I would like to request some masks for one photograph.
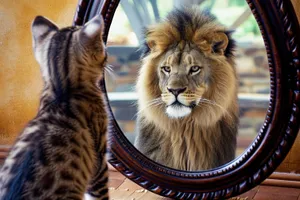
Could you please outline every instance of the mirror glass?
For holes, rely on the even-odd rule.
[[[109,55],[108,60],[111,70],[106,75],[106,86],[111,107],[118,124],[129,141],[134,145],[141,123],[137,118],[142,114],[138,109],[138,100],[142,96],[137,94],[136,85],[138,77],[142,64],[140,46],[144,44],[143,32],[145,27],[159,22],[164,19],[170,11],[177,7],[193,5],[202,10],[208,10],[216,17],[218,22],[226,26],[228,30],[233,30],[232,37],[236,42],[236,47],[234,53],[234,59],[237,76],[236,80],[237,84],[238,98],[237,102],[239,109],[237,113],[238,119],[238,133],[237,138],[230,136],[224,136],[209,134],[214,137],[205,136],[195,137],[198,129],[191,127],[190,122],[185,122],[183,116],[178,119],[169,118],[168,120],[178,120],[184,122],[182,126],[189,127],[176,134],[177,127],[170,127],[169,140],[159,135],[165,133],[157,133],[157,127],[150,122],[146,128],[150,134],[139,140],[138,149],[153,145],[147,152],[148,157],[153,156],[153,151],[159,149],[161,153],[154,155],[156,161],[170,167],[172,160],[176,159],[186,167],[173,167],[193,171],[210,169],[229,162],[243,153],[252,142],[264,121],[269,102],[270,83],[267,56],[262,37],[257,23],[248,6],[246,1],[236,0],[145,0],[136,1],[132,0],[122,0],[117,9],[110,28],[107,45]],[[204,164],[212,162],[209,154],[221,154],[217,156],[221,160],[230,148],[235,152],[226,162],[211,164]],[[203,99],[199,106],[224,108],[216,102]],[[164,102],[160,100],[148,102],[148,109],[154,106],[162,106],[165,114]],[[218,130],[234,129],[225,124],[218,126]],[[159,66],[165,74],[170,70],[169,66]],[[192,167],[194,161],[205,163],[200,167]],[[197,64],[189,70],[207,70],[203,66],[199,69]],[[169,93],[180,92],[178,88],[169,88]],[[197,150],[206,152],[197,157]],[[187,153],[193,161],[185,160]],[[218,138],[218,142],[212,142],[208,140]],[[206,150],[197,147],[207,145]],[[203,121],[203,115],[196,120]],[[189,138],[184,136],[191,132]],[[185,113],[184,109],[178,113]],[[167,123],[163,119],[161,123]]]

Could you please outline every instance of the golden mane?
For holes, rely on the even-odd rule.
[[[214,16],[210,15],[209,13],[201,12],[196,8],[186,8],[182,10],[175,10],[168,15],[166,19],[160,23],[149,26],[146,31],[145,36],[146,43],[148,44],[148,47],[158,54],[163,52],[170,47],[179,43],[183,40],[196,44],[203,52],[208,53],[213,51],[211,44],[216,43],[223,41],[224,43],[218,45],[228,45],[225,54],[226,58],[232,56],[233,46],[234,46],[233,41],[230,37],[230,31],[227,31],[225,27],[217,22]]]
[[[137,83],[138,101],[139,112],[138,117],[138,122],[139,130],[135,144],[138,149],[152,159],[162,164],[175,168],[185,170],[197,170],[208,169],[219,166],[233,159],[235,150],[238,119],[237,92],[237,81],[232,52],[234,47],[234,43],[230,36],[230,32],[225,27],[218,23],[214,17],[195,8],[186,8],[181,10],[175,10],[169,14],[165,20],[157,24],[148,27],[145,34],[146,48]],[[160,60],[168,50],[177,48],[183,41],[196,45],[195,49],[203,54],[210,63],[210,68],[211,74],[209,78],[209,86],[203,97],[210,100],[215,103],[215,106],[197,106],[188,117],[177,119],[173,119],[169,118],[164,109],[164,105],[149,106],[149,102],[154,100],[160,98],[162,92],[159,86],[159,77],[157,74],[157,67]]]

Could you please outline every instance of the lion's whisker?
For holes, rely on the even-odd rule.
[[[221,109],[224,113],[228,114],[229,117],[232,118],[228,113],[228,111],[220,105],[213,101],[207,99],[201,98],[199,104],[197,105],[198,107],[200,103],[201,105],[205,105],[202,103],[206,103],[208,105],[212,106],[216,106]]]
[[[133,116],[132,121],[133,119],[134,118],[146,109],[151,107],[158,106],[164,103],[161,99],[162,98],[158,98],[151,100],[147,102],[146,106],[142,108]]]
[[[150,104],[151,102],[160,101],[161,101],[161,98],[159,97],[154,99],[153,99],[147,102],[146,103],[146,104]],[[134,106],[138,105],[138,101],[134,102],[132,102],[133,107]]]

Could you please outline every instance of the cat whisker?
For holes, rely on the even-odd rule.
[[[105,67],[105,69],[110,70],[108,71],[114,72],[113,66],[114,68],[114,66],[110,64],[107,64]]]
[[[109,76],[110,78],[111,76],[112,80],[114,80],[115,82],[116,78],[116,74],[115,76],[114,71],[111,67],[113,65],[106,65],[104,68],[104,69],[107,73]]]

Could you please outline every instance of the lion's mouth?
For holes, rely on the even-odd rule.
[[[170,106],[182,106],[187,107],[192,109],[196,107],[196,102],[194,101],[189,104],[191,105],[186,105],[182,103],[176,99],[171,105],[167,105]]]
[[[181,103],[177,100],[175,101],[170,105],[168,106],[187,106]]]

